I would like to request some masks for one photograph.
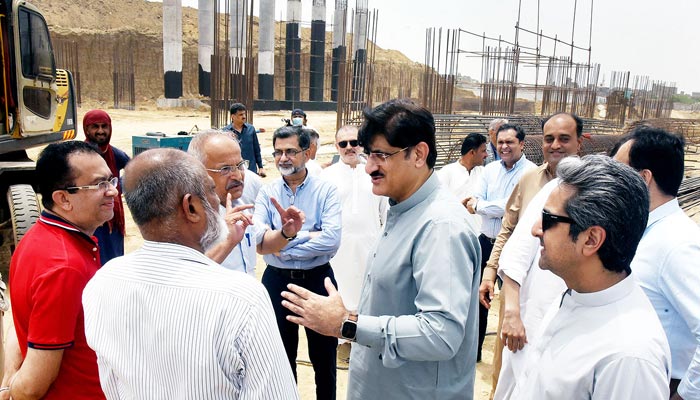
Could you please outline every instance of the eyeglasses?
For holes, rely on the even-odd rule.
[[[92,185],[75,186],[71,187],[67,187],[63,189],[71,193],[75,193],[79,190],[87,190],[85,189],[94,190],[99,190],[105,192],[111,187],[116,188],[118,183],[119,178],[113,177],[108,180],[102,181],[96,184]]]
[[[375,163],[380,165],[386,163],[387,159],[412,147],[410,146],[404,148],[391,153],[387,153],[378,151],[370,152],[367,154],[368,158]]]
[[[284,150],[275,150],[272,154],[274,158],[280,158],[283,154],[288,158],[293,158],[297,156],[300,153],[307,150],[307,149],[298,150],[294,149],[288,149]]]
[[[558,223],[566,223],[574,225],[577,223],[573,219],[569,217],[552,214],[545,210],[542,210],[542,230],[543,232],[549,229]]]
[[[227,176],[233,173],[234,170],[239,170],[237,171],[243,172],[247,170],[249,165],[249,160],[243,160],[235,166],[225,166],[219,169],[211,169],[207,168],[206,171],[217,172],[222,176]]]
[[[341,148],[346,148],[348,144],[352,147],[354,147],[358,146],[358,140],[353,140],[347,141],[346,140],[338,142],[338,146]]]

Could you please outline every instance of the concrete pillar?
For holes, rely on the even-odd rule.
[[[213,54],[214,30],[214,0],[198,0],[198,29],[199,33],[198,56],[198,66],[199,94],[203,96],[210,96],[211,89],[210,85],[211,79],[211,58]]]
[[[345,60],[346,56],[345,34],[346,32],[345,26],[347,19],[347,0],[335,0],[334,23],[333,32],[332,55],[332,59],[331,96],[331,101],[338,101],[338,82],[341,62]]]
[[[230,0],[229,6],[230,22],[229,29],[230,47],[230,53],[231,57],[246,57],[247,31],[246,19],[248,10],[247,4],[249,2],[246,0]]]
[[[288,0],[287,5],[287,16],[285,49],[285,99],[291,101],[296,101],[300,100],[300,95],[301,41],[300,32],[301,10],[301,0]]]
[[[353,76],[352,101],[361,101],[364,97],[364,86],[365,82],[367,57],[366,52],[367,25],[368,21],[368,0],[356,0],[355,20],[353,35]]]
[[[164,92],[165,98],[174,99],[181,97],[183,92],[182,77],[182,6],[181,0],[163,0],[163,56],[164,78]]]
[[[325,55],[326,8],[326,0],[313,0],[311,30],[310,56],[309,91],[309,100],[314,101],[323,101],[324,77]]]
[[[274,100],[274,64],[275,18],[275,0],[260,0],[259,38],[258,59],[258,99]]]

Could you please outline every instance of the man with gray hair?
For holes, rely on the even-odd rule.
[[[491,142],[486,146],[487,156],[484,162],[484,166],[485,165],[493,161],[497,161],[501,159],[498,153],[497,134],[501,126],[510,123],[507,119],[498,118],[493,120],[489,123],[488,130],[488,135]]]
[[[568,289],[553,302],[542,323],[542,332],[532,344],[528,359],[510,399],[567,399],[590,398],[613,399],[667,399],[669,395],[670,353],[663,329],[648,299],[632,277],[630,265],[645,228],[648,215],[649,196],[644,182],[634,170],[605,156],[594,155],[581,158],[566,158],[559,163],[558,174],[561,180],[546,200],[540,219],[532,228],[532,234],[540,240],[542,247],[539,265],[563,279]]]
[[[268,296],[262,285],[246,275],[224,269],[203,254],[226,234],[225,220],[215,211],[219,203],[215,184],[200,163],[187,153],[173,149],[153,149],[140,154],[126,167],[123,179],[126,202],[145,242],[139,250],[110,261],[96,273],[83,292],[86,337],[89,345],[97,354],[102,389],[108,399],[243,398],[298,399],[298,395],[290,368],[285,361],[284,350],[274,322],[274,313]]]
[[[219,200],[218,210],[220,215],[226,219],[229,229],[225,240],[214,246],[205,253],[209,257],[226,268],[243,272],[255,277],[256,251],[262,254],[276,253],[289,244],[284,235],[288,237],[295,236],[302,226],[303,213],[293,205],[284,211],[276,200],[272,199],[274,207],[281,216],[285,224],[278,230],[272,230],[261,224],[253,224],[252,215],[246,212],[254,204],[245,204],[241,199],[244,193],[248,174],[254,174],[248,170],[248,160],[243,159],[238,141],[229,133],[213,130],[200,133],[192,139],[187,151],[201,162],[214,182]],[[239,236],[240,226],[245,229],[243,237]]]

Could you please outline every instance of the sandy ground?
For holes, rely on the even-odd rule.
[[[179,131],[189,131],[209,128],[209,113],[186,109],[162,110],[152,109],[134,111],[107,109],[112,119],[113,127],[112,144],[132,155],[132,136],[158,131],[174,135]],[[271,154],[273,150],[271,138],[272,132],[282,124],[281,118],[289,118],[289,111],[283,112],[259,112],[254,115],[254,124],[258,129],[263,128],[267,132],[259,134],[263,157],[267,166],[268,177],[263,180],[269,182],[278,177]],[[334,140],[336,112],[308,112],[308,124],[318,130],[321,136],[321,145],[317,157],[320,162],[329,161],[335,153]],[[483,361],[477,365],[474,398],[478,400],[488,399],[491,385],[491,378],[494,334],[486,337],[483,353]],[[297,368],[300,394],[303,400],[311,400],[315,398],[315,387],[313,370],[308,361],[305,336],[302,328],[300,335],[299,360]],[[127,235],[125,243],[127,253],[136,249],[144,242],[137,228],[133,222],[127,207],[126,213],[127,227]],[[347,387],[347,370],[339,368],[337,379],[338,400],[345,400]],[[497,321],[495,315],[489,315],[489,332],[494,332]],[[260,280],[265,264],[259,255],[257,274]],[[11,312],[4,316],[5,329],[9,329],[12,323]],[[41,149],[32,149],[29,156],[35,159]],[[90,108],[85,108],[78,111],[82,123],[82,117]],[[79,129],[78,139],[84,139],[81,128]],[[498,310],[498,299],[493,303]]]

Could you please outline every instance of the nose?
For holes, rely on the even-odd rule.
[[[378,169],[378,167],[376,163],[374,161],[372,157],[367,157],[365,165],[365,170],[367,174],[371,174],[373,172]]]
[[[531,230],[531,234],[535,237],[540,238],[542,238],[543,234],[542,227],[542,221],[540,217],[533,225]]]
[[[114,197],[118,195],[118,190],[116,186],[109,184],[107,188],[107,190],[105,190],[105,196],[112,197]]]

